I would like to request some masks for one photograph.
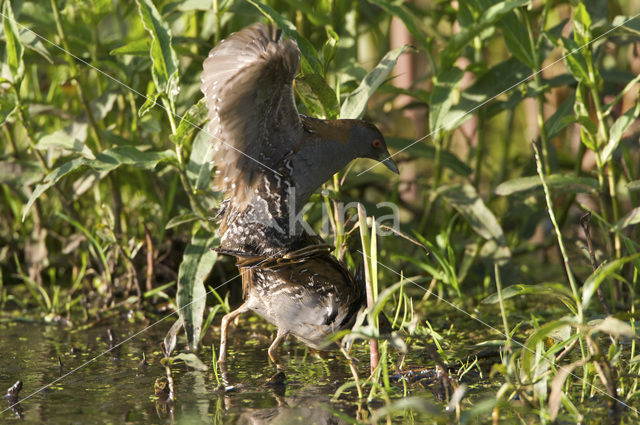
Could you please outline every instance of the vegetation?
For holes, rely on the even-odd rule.
[[[379,339],[377,312],[385,312],[397,331],[380,342],[380,364],[370,379],[347,382],[335,396],[351,391],[385,403],[372,421],[432,407],[405,395],[406,387],[389,381],[393,370],[449,367],[452,389],[446,400],[458,421],[583,422],[587,415],[630,424],[638,421],[640,362],[636,332],[639,276],[640,102],[640,10],[633,0],[548,1],[482,0],[391,2],[384,0],[314,1],[112,0],[29,2],[3,0],[0,75],[0,315],[6,319],[29,315],[80,327],[115,316],[128,307],[150,315],[161,302],[180,312],[191,348],[196,348],[205,332],[229,306],[228,287],[237,288],[234,265],[208,249],[217,244],[215,214],[221,195],[211,190],[210,142],[203,128],[206,116],[199,89],[201,65],[210,48],[230,33],[261,19],[275,22],[302,50],[302,66],[295,87],[300,112],[325,118],[366,116],[382,129],[403,173],[399,179],[363,160],[336,176],[314,200],[305,217],[353,267],[364,261],[374,300],[366,326],[363,320],[346,339]],[[385,200],[399,205],[401,232],[379,236],[389,230],[367,217],[389,214],[374,205]],[[477,390],[464,375],[475,369],[492,384]],[[342,216],[338,207],[351,201],[362,202],[367,210]],[[435,354],[421,364],[412,354],[426,350]],[[433,421],[450,418],[439,405]],[[329,227],[321,223],[322,210],[331,212]],[[396,41],[409,33],[413,46]]]

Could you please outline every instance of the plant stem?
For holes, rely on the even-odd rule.
[[[362,204],[358,204],[359,225],[363,252],[366,289],[367,307],[371,310],[374,304],[375,300],[373,281],[374,268],[372,264],[375,260],[371,251],[371,237],[368,230],[367,218]],[[370,372],[372,375],[377,368],[379,361],[378,341],[374,338],[369,339],[370,349]],[[370,317],[373,326],[378,329],[377,317]]]
[[[537,96],[536,96],[538,109],[537,114],[537,118],[539,129],[541,144],[543,169],[546,173],[550,173],[548,148],[549,144],[544,117],[544,106],[545,100],[544,93],[540,91],[542,84],[539,71],[540,69],[540,65],[539,58],[536,52],[540,51],[536,47],[536,45],[530,21],[528,15],[524,9],[522,9],[522,18],[525,24],[526,29],[534,63],[533,75],[534,83],[538,92]]]
[[[206,219],[208,214],[195,197],[190,183],[186,175],[184,167],[184,158],[182,152],[182,144],[176,144],[176,155],[178,163],[178,173],[180,177],[180,180],[189,200],[191,206],[203,220],[204,225],[208,228],[209,227],[208,222]],[[172,104],[164,94],[161,97],[166,112],[168,117],[171,129],[172,135],[176,135],[177,129],[174,117],[174,108]]]
[[[15,89],[17,106],[16,108],[18,116],[18,119],[25,130],[27,142],[28,142],[30,147],[47,173],[49,173],[50,169],[47,164],[45,159],[41,153],[36,147],[36,144],[30,126],[27,125],[27,121],[24,114],[23,108],[18,91]]]
[[[511,352],[511,343],[510,332],[506,313],[504,307],[503,299],[502,294],[502,286],[501,277],[499,269],[499,266],[496,262],[494,265],[494,271],[499,302],[500,309],[504,328],[505,330],[506,343],[505,347],[507,351]]]
[[[613,166],[611,160],[603,164],[601,161],[600,148],[606,145],[609,139],[609,130],[606,123],[598,92],[594,84],[590,84],[590,89],[598,122],[598,151],[596,154],[599,163],[599,167],[598,171],[599,175],[604,173],[606,176],[609,193],[611,200],[611,205],[613,217],[613,222],[617,222],[620,217],[618,203],[618,199]],[[617,232],[613,234],[615,255],[618,259],[621,255],[621,242],[619,234]],[[589,66],[590,79],[592,77],[593,72],[591,66]],[[608,168],[608,172],[605,171],[605,167]],[[604,180],[603,185],[602,189],[604,189]]]
[[[7,140],[9,140],[11,146],[13,151],[13,156],[15,160],[18,160],[21,156],[11,130],[9,128],[9,123],[7,122],[6,121],[2,127]]]
[[[433,192],[435,192],[439,185],[442,172],[442,161],[443,139],[441,131],[437,131],[434,141],[435,152],[435,156],[434,161],[435,163],[433,180],[432,187]]]
[[[220,33],[221,29],[218,0],[212,0],[213,5],[213,13],[215,25],[215,29],[214,40],[215,45],[218,45],[220,41]]]
[[[582,322],[583,317],[581,301],[576,281],[570,265],[568,256],[560,229],[557,222],[554,211],[549,188],[546,182],[544,173],[538,149],[534,142],[532,144],[534,151],[538,175],[539,175],[543,188],[549,216],[552,222],[556,235],[558,243],[563,259],[565,269],[569,281],[576,306],[579,321]]]
[[[363,400],[363,395],[362,390],[360,386],[358,372],[353,359],[349,355],[342,345],[340,345],[340,349],[342,353],[347,359],[349,364],[350,370],[354,379],[355,384],[358,395],[358,400]]]
[[[590,221],[591,213],[587,211],[580,219],[580,224],[583,229],[587,243],[588,252],[593,271],[595,272],[597,268],[597,264],[594,250],[591,238],[590,227]],[[602,285],[598,285],[596,291],[600,302],[606,314],[610,316],[611,312],[607,303],[602,290]]]
[[[335,199],[333,200],[334,224],[335,237],[334,239],[336,250],[337,258],[341,260],[344,256],[345,247],[344,246],[344,220],[343,211],[339,208],[339,204]],[[339,173],[335,173],[333,177],[333,188],[336,197],[340,190],[340,184]],[[329,208],[328,198],[327,200],[327,208]],[[330,213],[328,217],[331,217]]]
[[[169,121],[171,129],[172,135],[175,135],[177,131],[177,128],[174,117],[175,113],[173,105],[169,100],[166,95],[167,94],[162,94],[161,98],[167,114]]]
[[[505,135],[503,139],[502,165],[498,171],[498,176],[495,181],[501,182],[505,181],[505,177],[509,176],[509,167],[510,163],[509,158],[512,136],[515,120],[515,115],[514,110],[510,109],[506,111],[506,121],[507,125]],[[491,192],[489,200],[493,196],[493,192]]]
[[[70,53],[66,34],[62,25],[60,14],[56,0],[51,0],[51,5],[53,12],[58,35],[65,52],[66,58],[72,73],[72,77],[84,110],[86,114],[95,144],[96,151],[101,151],[105,148],[101,139],[100,130],[94,117],[81,80],[82,75],[79,72],[75,60]],[[109,185],[114,207],[114,214],[115,218],[114,227],[114,233],[118,236],[121,232],[122,200],[118,182],[116,177],[113,173],[109,173],[108,178]]]
[[[483,128],[485,123],[484,116],[484,110],[482,109],[478,111],[477,117],[476,136],[476,148],[474,178],[474,184],[477,190],[479,191],[482,168],[483,158],[484,160],[485,149],[484,145],[485,141]]]

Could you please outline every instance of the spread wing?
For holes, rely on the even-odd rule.
[[[300,51],[294,41],[280,39],[280,31],[274,27],[263,24],[255,24],[229,36],[212,50],[203,65],[201,89],[205,96],[210,118],[208,129],[215,145],[214,163],[217,167],[215,185],[227,195],[242,201],[261,175],[274,172],[285,155],[293,149],[302,127],[293,96],[293,80],[300,64]]]

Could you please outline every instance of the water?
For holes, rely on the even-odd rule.
[[[160,402],[154,394],[155,379],[166,377],[166,372],[160,361],[162,357],[160,342],[171,324],[171,320],[165,321],[83,366],[87,362],[110,349],[109,328],[118,343],[144,328],[148,323],[121,323],[76,332],[61,326],[18,322],[0,323],[0,389],[3,393],[19,379],[23,382],[21,399],[63,376],[58,382],[20,403],[21,421],[16,412],[8,410],[0,415],[0,423],[41,424],[127,423],[132,424],[165,423],[195,424],[199,423],[264,424],[268,423],[335,424],[349,423],[348,417],[365,420],[383,406],[380,402],[362,406],[357,405],[354,388],[347,390],[338,401],[330,400],[337,388],[353,379],[346,361],[338,352],[321,358],[313,355],[301,344],[293,340],[285,343],[280,352],[287,366],[285,386],[268,386],[264,385],[275,371],[267,359],[266,352],[273,330],[255,317],[243,320],[239,328],[231,330],[228,375],[231,392],[220,389],[211,366],[211,344],[219,337],[215,334],[206,336],[200,357],[209,367],[209,371],[195,371],[182,364],[172,366],[176,400],[171,404]],[[405,423],[409,412],[412,420],[429,420],[421,412],[408,411],[394,416],[393,423]],[[435,402],[430,392],[419,386],[409,387],[410,394]],[[364,376],[368,363],[364,347],[358,347],[360,375]],[[144,352],[149,366],[140,366]],[[179,342],[178,350],[183,351],[184,344]],[[395,384],[398,391],[402,391],[400,384]],[[8,406],[3,401],[2,410]]]
[[[415,371],[412,379],[391,381],[390,401],[396,408],[388,417],[382,413],[387,406],[379,392],[372,403],[358,403],[355,388],[346,388],[337,400],[333,400],[334,393],[343,385],[354,382],[348,363],[338,351],[320,357],[312,353],[302,344],[291,338],[279,350],[281,360],[286,366],[286,384],[276,386],[264,385],[276,371],[267,359],[267,349],[275,333],[272,327],[256,316],[244,315],[238,328],[231,328],[226,389],[218,383],[212,367],[212,344],[218,345],[217,327],[213,327],[204,338],[199,357],[210,368],[206,371],[196,371],[183,364],[174,364],[171,369],[176,399],[173,403],[164,403],[154,392],[156,381],[167,377],[160,344],[174,318],[163,321],[128,341],[126,339],[147,327],[152,321],[124,316],[113,318],[108,325],[75,330],[62,326],[11,320],[0,322],[0,391],[4,394],[18,379],[24,383],[19,399],[38,392],[21,403],[18,411],[6,410],[0,414],[0,423],[31,424],[315,424],[381,423],[408,424],[456,423],[455,416],[446,410],[446,399],[440,381],[433,378],[435,367],[427,348],[430,344],[422,337],[412,337],[405,367]],[[490,378],[491,365],[501,363],[496,347],[475,347],[476,343],[496,338],[475,322],[459,315],[448,315],[432,310],[434,328],[439,329],[450,369],[454,374],[470,359],[478,358],[478,366],[468,370],[460,382],[467,386],[462,415],[462,423],[490,423],[495,395],[503,380],[499,375]],[[581,401],[579,382],[571,387],[586,424],[606,422],[608,415],[603,396],[589,397]],[[360,379],[364,381],[369,367],[367,344],[357,344],[351,354],[357,358]],[[511,409],[500,408],[500,424],[509,424],[518,420]],[[538,415],[514,401],[512,407],[536,424]],[[626,410],[622,423],[635,423],[635,416]],[[564,412],[558,423],[572,423],[572,416]],[[176,352],[186,352],[184,338],[178,340]],[[372,386],[364,386],[363,391],[367,397]],[[7,409],[7,401],[0,401],[1,410]],[[140,365],[145,354],[148,365]],[[109,350],[122,341],[122,346]]]

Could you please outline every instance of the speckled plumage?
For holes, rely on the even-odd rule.
[[[251,309],[278,327],[278,335],[269,350],[270,358],[277,363],[274,350],[287,334],[292,334],[314,348],[322,347],[328,335],[351,324],[364,299],[363,280],[354,278],[343,264],[333,257],[320,238],[306,234],[298,222],[291,220],[302,208],[311,194],[336,172],[358,157],[378,159],[397,173],[396,165],[391,161],[382,135],[374,125],[361,120],[322,120],[298,114],[293,94],[293,83],[300,61],[300,53],[294,41],[281,39],[279,29],[262,24],[255,24],[231,35],[212,50],[203,65],[201,88],[207,103],[210,121],[207,128],[215,147],[214,163],[217,170],[214,184],[224,192],[225,199],[219,213],[221,242],[219,252],[235,256],[242,275],[245,304],[222,319],[220,360],[225,360],[227,328],[232,318]]]
[[[248,290],[245,302],[249,308],[259,314],[277,327],[279,333],[291,333],[311,347],[318,349],[327,348],[327,339],[331,334],[352,324],[355,315],[362,305],[365,298],[363,280],[354,278],[342,263],[324,250],[301,260],[281,261],[277,264],[265,264],[255,268],[250,267],[242,268],[245,284],[250,285],[253,290]]]
[[[237,265],[242,276],[244,303],[237,309],[222,318],[221,329],[220,362],[226,362],[227,330],[232,320],[240,314],[252,310],[277,327],[277,335],[268,352],[271,360],[280,367],[276,349],[288,334],[293,335],[306,344],[315,349],[327,349],[335,347],[327,341],[333,333],[352,326],[357,313],[366,301],[364,281],[361,274],[353,276],[344,264],[330,254],[331,248],[327,245],[308,245],[308,246],[281,256],[272,257],[258,256],[243,257],[237,254],[238,260]]]

